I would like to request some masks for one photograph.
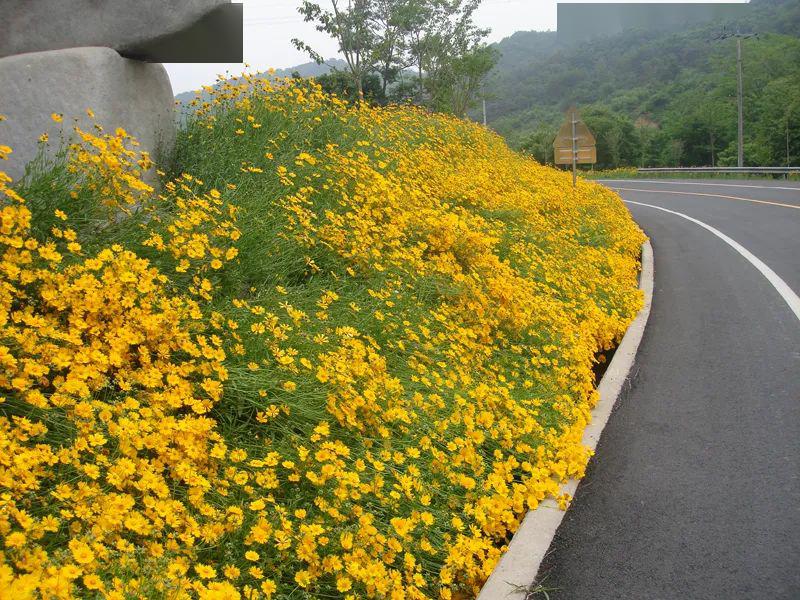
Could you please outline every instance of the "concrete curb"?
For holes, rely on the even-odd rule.
[[[479,594],[478,600],[506,600],[510,598],[523,599],[537,575],[539,567],[548,550],[565,513],[558,506],[555,500],[548,498],[541,503],[537,509],[528,512],[505,552]],[[584,432],[582,442],[594,451],[634,362],[650,312],[653,293],[653,252],[650,242],[646,241],[642,247],[642,269],[639,288],[644,292],[644,305],[626,332],[598,387],[600,399],[592,412],[592,420]],[[562,491],[574,496],[580,480],[571,479],[562,486]]]

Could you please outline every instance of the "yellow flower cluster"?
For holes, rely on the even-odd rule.
[[[500,138],[478,126],[408,108],[353,107],[323,93],[314,83],[244,77],[205,91],[179,142],[177,175],[158,194],[141,184],[142,158],[123,136],[86,136],[71,152],[77,187],[91,185],[103,204],[128,212],[134,234],[92,254],[75,246],[80,234],[60,227],[46,240],[31,234],[31,210],[3,178],[0,283],[0,483],[0,598],[198,598],[210,600],[315,597],[418,599],[475,597],[524,515],[548,496],[567,504],[558,487],[569,476],[582,476],[588,455],[580,440],[596,398],[593,369],[598,355],[619,340],[641,304],[637,283],[639,249],[644,237],[614,193],[551,170],[510,151]],[[117,212],[114,232],[125,229]]]
[[[178,273],[189,273],[193,276],[190,291],[208,301],[212,300],[213,283],[205,276],[210,272],[220,271],[224,265],[237,257],[238,251],[234,244],[241,234],[235,224],[237,209],[234,205],[224,204],[219,191],[213,188],[206,193],[199,192],[203,182],[185,173],[175,181],[165,183],[165,194],[158,196],[159,205],[166,203],[175,207],[163,232],[149,224],[149,236],[142,244],[168,253],[178,261],[173,270]],[[159,206],[147,206],[148,212],[153,212],[153,219],[157,223],[164,221],[156,210]]]
[[[147,152],[136,152],[137,141],[121,128],[117,128],[113,134],[104,133],[102,127],[96,123],[97,135],[84,131],[77,127],[73,128],[81,143],[75,143],[70,146],[69,170],[81,177],[82,186],[98,193],[104,204],[114,211],[127,212],[155,190],[140,177],[154,165]],[[53,115],[55,122],[61,122]]]
[[[106,589],[98,573],[152,559],[199,539],[216,540],[228,529],[226,514],[208,503],[206,496],[218,480],[219,461],[214,458],[215,448],[225,449],[224,442],[207,413],[220,397],[227,374],[221,340],[204,333],[203,315],[196,302],[166,292],[167,278],[131,251],[114,244],[91,258],[70,260],[56,242],[40,243],[30,232],[30,210],[4,177],[0,190],[8,200],[3,206],[0,242],[0,394],[4,395],[0,409],[0,526],[5,548],[0,555],[0,597],[29,598],[35,588],[45,597],[70,597],[77,586],[90,590]],[[9,564],[26,575],[9,581]]]
[[[638,175],[638,171],[636,167],[619,167],[611,169],[606,169],[587,171],[582,172],[581,175],[593,179],[603,179],[626,178],[634,178]]]

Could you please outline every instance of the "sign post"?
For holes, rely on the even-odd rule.
[[[556,165],[571,165],[573,174],[573,187],[577,186],[577,164],[596,164],[596,140],[585,124],[581,121],[578,111],[572,106],[567,112],[567,120],[563,123],[553,144],[554,148],[554,160]]]
[[[572,163],[573,183],[573,187],[576,187],[577,173],[577,148],[576,125],[576,117],[575,112],[573,109],[571,112],[572,138]]]

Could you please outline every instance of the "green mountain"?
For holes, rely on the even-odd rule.
[[[800,0],[753,0],[736,18],[674,32],[633,29],[614,35],[570,45],[559,43],[555,32],[519,32],[496,45],[502,54],[488,87],[493,94],[486,100],[490,126],[508,138],[512,145],[526,149],[541,161],[552,162],[552,141],[566,109],[576,104],[598,140],[598,167],[645,165],[651,166],[736,164],[736,39],[720,35],[735,32],[757,32],[759,37],[743,40],[743,54],[746,164],[785,165],[788,159],[793,164],[800,163]]]

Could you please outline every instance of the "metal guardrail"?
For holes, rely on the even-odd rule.
[[[687,167],[685,168],[637,168],[638,173],[706,173],[729,174],[777,174],[781,175],[800,174],[800,167]]]

